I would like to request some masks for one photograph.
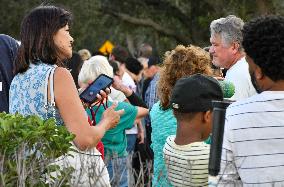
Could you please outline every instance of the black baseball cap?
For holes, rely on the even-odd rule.
[[[200,112],[207,111],[213,108],[212,104],[212,100],[223,100],[223,93],[220,85],[217,80],[212,77],[206,75],[200,74],[196,74],[191,76],[182,78],[177,81],[173,89],[172,95],[170,100],[171,106],[174,110],[184,113],[195,112]]]

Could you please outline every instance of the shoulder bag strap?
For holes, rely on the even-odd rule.
[[[55,103],[54,88],[54,73],[56,68],[53,68],[50,73],[49,80],[50,85],[49,89],[51,98],[50,96],[50,102],[53,107],[55,107]]]
[[[48,76],[46,78],[45,95],[45,102],[44,106],[46,110],[46,115],[47,115],[49,110],[53,111],[52,112],[52,118],[53,116],[56,120],[56,113],[55,104],[54,87],[54,72],[56,68],[56,66],[52,68],[51,68],[48,73]],[[48,81],[49,83],[50,100],[50,102],[48,102]]]

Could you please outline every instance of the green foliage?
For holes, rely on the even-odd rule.
[[[0,155],[0,186],[22,186],[23,184],[27,186],[46,186],[46,179],[54,180],[52,173],[56,172],[56,180],[64,183],[66,176],[72,173],[73,168],[61,168],[53,163],[55,159],[63,155],[66,155],[71,149],[71,142],[74,138],[74,135],[70,134],[64,126],[57,126],[53,118],[44,121],[39,116],[29,116],[25,117],[19,114],[11,115],[13,114],[0,113],[0,148],[1,146]]]
[[[99,49],[100,46],[108,39],[116,45],[121,45],[130,48],[129,43],[133,43],[135,48],[144,42],[150,43],[158,52],[162,56],[166,50],[170,50],[178,44],[193,44],[203,47],[209,45],[209,25],[212,20],[232,14],[240,17],[246,21],[262,14],[284,14],[284,4],[283,0],[252,0],[248,1],[242,0],[177,0],[126,0],[122,1],[112,0],[83,0],[79,1],[75,0],[28,0],[24,1],[14,0],[0,0],[0,11],[3,16],[0,20],[0,33],[8,34],[19,40],[19,30],[21,21],[26,13],[34,7],[42,3],[49,4],[62,5],[73,13],[74,17],[71,33],[75,40],[75,50],[86,48],[93,52]],[[136,18],[145,22],[155,23],[163,29],[158,30],[153,25],[141,24],[141,22],[133,22],[128,18]],[[173,34],[169,34],[164,30],[170,30]],[[122,14],[130,16],[127,18],[121,16]],[[130,49],[130,51],[135,51],[136,49]],[[129,42],[129,37],[133,40]]]

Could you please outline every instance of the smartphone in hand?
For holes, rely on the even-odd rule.
[[[110,77],[104,74],[102,74],[94,80],[79,96],[81,100],[82,100],[86,103],[90,104],[94,103],[97,99],[97,94],[99,94],[100,90],[104,90],[109,87],[113,83],[113,79]]]

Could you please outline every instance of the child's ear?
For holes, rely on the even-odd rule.
[[[205,123],[210,123],[212,120],[212,111],[208,110],[209,111],[204,112],[203,119]]]
[[[209,136],[212,131],[212,112],[213,111],[209,110],[205,112],[203,112],[203,123],[201,131],[202,129],[202,136],[205,141]]]

